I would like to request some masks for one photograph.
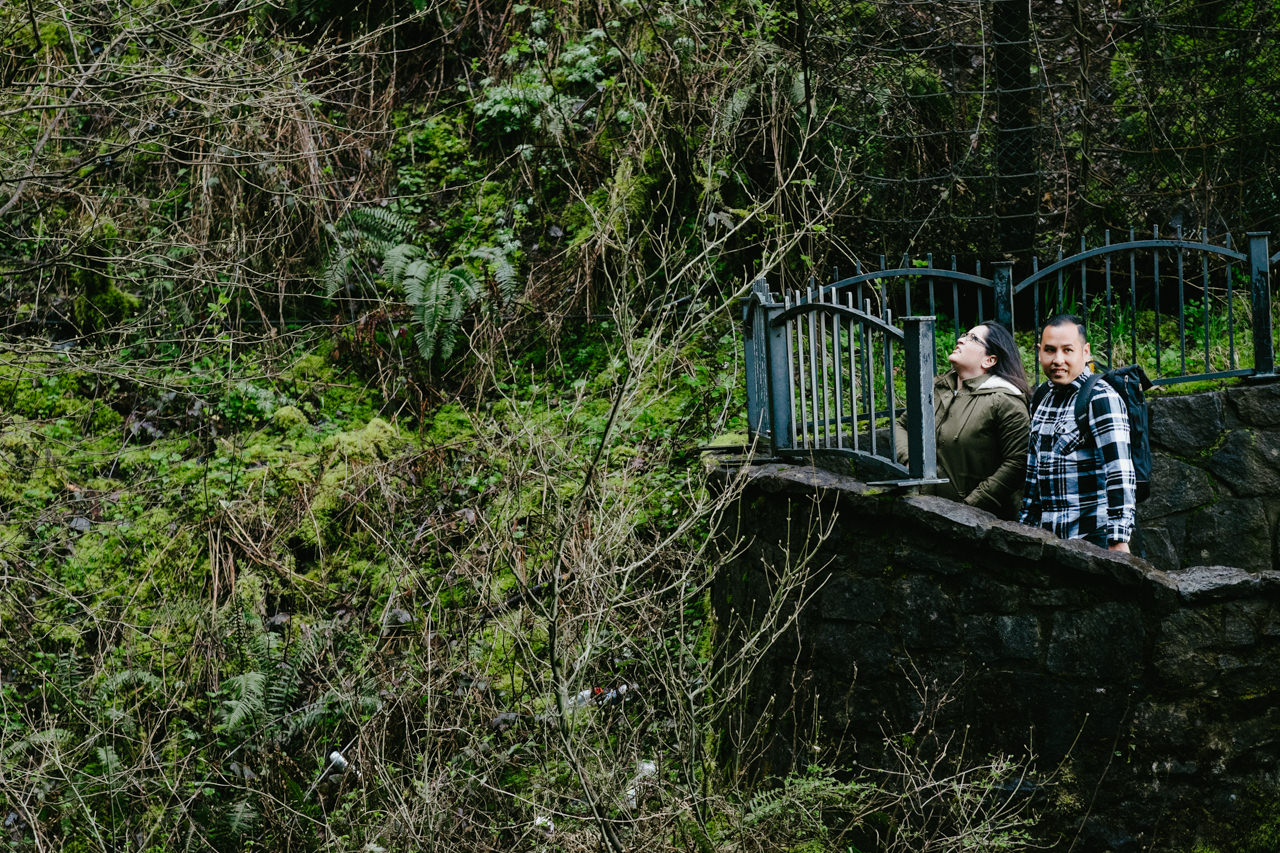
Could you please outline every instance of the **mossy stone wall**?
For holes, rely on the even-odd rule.
[[[1034,806],[1067,820],[1057,830],[1077,837],[1075,850],[1180,849],[1207,839],[1231,839],[1276,818],[1280,754],[1280,573],[1274,570],[1277,489],[1271,488],[1280,440],[1280,385],[1154,400],[1159,465],[1152,497],[1142,509],[1142,523],[1159,548],[1155,563],[1070,541],[938,498],[876,492],[857,480],[815,467],[773,464],[721,467],[721,484],[742,477],[733,533],[726,526],[720,537],[746,536],[713,592],[722,646],[731,650],[758,625],[765,603],[790,579],[782,610],[796,619],[757,660],[736,721],[724,734],[725,762],[746,772],[786,772],[821,754],[851,765],[885,766],[888,738],[927,730],[977,762],[994,751],[1031,757],[1039,775],[1022,783]],[[1225,527],[1251,524],[1249,537]]]
[[[1187,566],[1221,564],[1257,571],[1275,568],[1280,562],[1280,543],[1276,534],[1280,523],[1280,382],[1185,396],[1163,397],[1152,400],[1153,489],[1151,497],[1139,507],[1139,523],[1143,530],[1148,559],[1157,566],[1173,572]]]

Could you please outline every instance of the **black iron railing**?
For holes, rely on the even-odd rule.
[[[748,416],[752,435],[766,442],[773,456],[810,457],[818,453],[846,456],[874,464],[886,478],[905,483],[936,482],[934,414],[931,396],[934,373],[933,317],[904,317],[901,329],[893,324],[891,312],[873,313],[870,298],[856,304],[862,282],[843,282],[772,297],[765,282],[757,281],[745,307]],[[900,463],[893,423],[901,416],[908,434],[907,464]]]
[[[1014,330],[1035,332],[1052,315],[1065,312],[1080,314],[1088,323],[1093,351],[1110,365],[1140,363],[1159,385],[1226,377],[1274,374],[1274,314],[1269,281],[1268,234],[1250,233],[1245,251],[1236,250],[1228,237],[1224,245],[1210,244],[1204,236],[1188,240],[1179,232],[1172,238],[1161,238],[1157,229],[1151,238],[1137,239],[1131,231],[1126,242],[1111,244],[1109,232],[1101,246],[1089,250],[1082,242],[1081,251],[1042,268],[1035,262],[1032,273],[1013,287],[1013,301],[1028,310],[1012,317]]]
[[[934,266],[932,254],[915,261],[905,256],[900,267],[856,271],[854,276],[774,296],[763,279],[755,283],[745,309],[749,425],[753,436],[781,457],[826,452],[871,461],[904,483],[930,481],[936,474],[931,381],[950,347],[937,348],[935,318],[945,317],[954,334],[983,320],[996,319],[1012,329],[1029,357],[1028,375],[1039,377],[1033,338],[1044,321],[1058,313],[1078,313],[1087,323],[1094,356],[1110,366],[1140,363],[1159,385],[1226,377],[1274,375],[1276,341],[1269,271],[1280,255],[1268,255],[1268,233],[1251,233],[1244,251],[1205,238],[1163,237],[1156,233],[1112,244],[1109,232],[1101,245],[1043,265],[1033,261],[1031,273],[1015,283],[1011,262],[995,262],[986,276],[978,264],[973,273]],[[901,417],[910,440],[908,465],[902,465],[891,425]]]

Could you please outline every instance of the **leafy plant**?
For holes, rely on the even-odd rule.
[[[321,276],[326,298],[334,298],[344,286],[348,285],[353,275],[370,285],[374,282],[368,272],[367,258],[384,258],[391,252],[417,254],[423,251],[406,243],[413,231],[413,223],[386,207],[366,207],[349,209],[336,223],[325,225],[331,239],[329,258]]]
[[[481,295],[480,287],[469,270],[460,265],[446,271],[419,259],[408,263],[402,272],[389,259],[388,270],[394,283],[398,279],[404,288],[416,327],[414,338],[419,353],[426,361],[438,356],[441,360],[448,359],[455,351],[460,323],[465,312]]]
[[[329,230],[334,242],[323,277],[326,295],[332,299],[355,273],[371,284],[367,261],[378,260],[383,277],[394,293],[403,295],[414,325],[414,339],[418,353],[426,361],[449,359],[455,352],[463,318],[473,307],[492,308],[514,297],[516,275],[511,256],[520,246],[513,239],[501,246],[483,246],[471,251],[468,257],[489,263],[495,286],[492,295],[485,290],[472,269],[462,263],[447,269],[433,261],[428,250],[412,241],[412,223],[386,208],[360,208],[349,211]]]

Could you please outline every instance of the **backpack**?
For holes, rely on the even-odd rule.
[[[1120,368],[1091,374],[1085,381],[1075,399],[1074,414],[1081,433],[1086,432],[1088,408],[1096,385],[1101,379],[1111,385],[1125,403],[1129,423],[1131,454],[1136,476],[1136,502],[1142,502],[1149,496],[1152,461],[1150,446],[1150,411],[1144,393],[1153,384],[1139,365],[1130,365]],[[1036,388],[1030,409],[1033,413],[1050,389],[1051,383],[1046,381]]]

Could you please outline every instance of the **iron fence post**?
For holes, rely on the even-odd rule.
[[[774,320],[784,309],[783,304],[772,301],[766,289],[762,298],[764,340],[766,345],[767,380],[770,429],[771,452],[776,454],[779,449],[792,449],[793,415],[790,389],[791,377],[791,366],[788,360],[786,337],[788,333],[787,323],[775,324]]]
[[[1012,332],[1013,328],[1013,294],[1012,261],[998,261],[993,263],[993,282],[995,315],[994,319]]]
[[[905,361],[906,408],[909,463],[909,474],[912,479],[935,479],[937,474],[936,461],[936,437],[932,391],[935,358],[932,345],[934,316],[903,318]]]
[[[743,299],[743,327],[749,439],[755,441],[770,432],[769,416],[767,347],[764,304],[768,301],[768,287],[765,279],[761,278],[753,282],[750,294]]]
[[[1254,359],[1254,375],[1270,375],[1274,373],[1274,353],[1272,311],[1269,278],[1269,232],[1248,232],[1251,277]]]

